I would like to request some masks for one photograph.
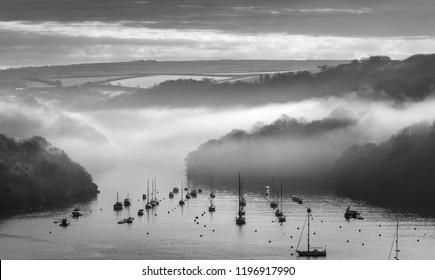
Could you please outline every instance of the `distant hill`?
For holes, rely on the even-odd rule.
[[[86,197],[98,193],[97,185],[93,183],[91,175],[80,165],[74,162],[62,151],[54,147],[42,137],[36,136],[26,140],[18,141],[0,134],[0,211],[4,211],[36,207],[51,203],[59,202],[81,197]]]
[[[166,81],[154,87],[120,95],[98,104],[93,108],[119,108],[125,107],[132,108],[154,106],[175,106],[190,107],[206,105],[212,106],[259,105],[273,102],[278,103],[301,100],[318,97],[340,96],[351,92],[363,98],[374,99],[389,99],[399,101],[420,101],[433,94],[435,90],[435,54],[430,55],[416,55],[402,61],[391,60],[389,57],[375,56],[360,60],[354,60],[349,63],[337,65],[325,65],[319,66],[319,71],[285,71],[271,75],[267,74],[260,75],[257,82],[251,83],[239,81],[234,83],[224,82],[216,82],[212,80],[186,80]]]
[[[105,77],[120,78],[128,76],[174,75],[205,75],[209,74],[222,75],[238,75],[242,73],[269,72],[281,71],[286,72],[294,70],[316,70],[317,66],[325,64],[330,65],[336,65],[347,62],[346,60],[209,60],[187,61],[154,61],[141,60],[137,61],[120,62],[104,63],[96,63],[69,65],[60,65],[29,67],[13,68],[4,70],[0,70],[0,87],[4,86],[19,87],[26,87],[29,80],[51,81],[55,85],[56,80],[61,80],[65,78],[83,78],[88,77],[92,78]]]
[[[386,99],[401,102],[423,100],[435,92],[435,53],[425,55],[415,55],[401,61],[384,56],[374,56],[360,60],[344,61],[241,61],[233,60],[211,61],[176,61],[171,62],[143,61],[61,66],[33,67],[16,69],[0,70],[0,87],[13,91],[20,86],[13,94],[26,95],[50,102],[54,101],[62,107],[74,110],[161,107],[187,107],[208,106],[212,107],[255,106],[271,103],[282,103],[313,98],[323,98],[353,94],[362,98],[380,100]],[[149,88],[118,86],[118,82],[133,80],[135,85],[139,79],[157,75],[171,75],[175,79],[177,75],[198,76],[227,76],[231,79],[218,81],[211,79],[197,80],[193,79],[168,80]],[[44,87],[25,87],[30,83],[43,83]],[[249,78],[246,82],[242,77]]]
[[[363,199],[374,203],[389,204],[400,207],[409,207],[416,206],[420,209],[428,209],[435,214],[435,124],[420,123],[406,128],[385,142],[378,145],[373,144],[357,145],[350,148],[338,159],[335,169],[336,180],[339,193],[353,197]]]

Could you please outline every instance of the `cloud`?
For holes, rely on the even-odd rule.
[[[285,15],[295,15],[293,16],[302,15],[306,16],[311,14],[312,15],[335,15],[335,16],[343,14],[365,14],[373,12],[371,9],[363,7],[354,9],[348,8],[349,9],[343,8],[285,8],[263,7],[258,7],[248,6],[246,7],[234,7],[234,10],[239,12],[259,14]]]
[[[381,53],[398,58],[421,52],[430,52],[434,49],[435,25],[435,3],[425,0],[384,0],[374,1],[342,0],[273,0],[269,1],[251,0],[172,0],[165,1],[157,0],[142,1],[130,0],[121,1],[115,0],[94,1],[88,0],[60,0],[56,1],[42,0],[2,0],[0,4],[0,36],[2,40],[0,54],[3,58],[1,67],[17,65],[37,65],[108,61],[144,58],[167,60],[208,59],[304,59],[308,58],[337,59],[349,59],[361,56]]]
[[[86,62],[90,60],[97,62],[142,59],[178,60],[213,59],[262,59],[351,59],[380,54],[385,54],[401,59],[416,53],[426,53],[435,50],[435,37],[369,37],[365,38],[351,37],[292,35],[284,33],[228,33],[218,30],[200,30],[154,29],[146,27],[136,26],[130,22],[115,22],[107,23],[94,21],[75,23],[45,22],[39,23],[15,21],[11,22],[0,22],[0,33],[5,39],[0,48],[3,66],[9,66],[15,63],[30,64],[62,64]]]
[[[272,0],[267,2],[260,0],[169,0],[165,1],[157,0],[143,1],[127,0],[123,1],[113,0],[96,1],[86,0],[60,0],[56,1],[42,0],[2,0],[0,4],[0,21],[22,21],[43,22],[47,21],[70,22],[97,21],[108,22],[126,21],[135,22],[148,27],[162,29],[211,29],[239,33],[257,31],[262,32],[283,32],[291,34],[301,34],[314,35],[329,34],[333,36],[395,36],[416,35],[427,36],[434,35],[433,22],[434,3],[426,0],[387,0],[371,1],[345,0]]]

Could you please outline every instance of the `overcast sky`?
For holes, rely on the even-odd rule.
[[[416,53],[429,53],[435,51],[435,0],[233,0],[42,0],[0,0],[0,67],[30,65],[68,64],[73,63],[146,59],[171,60],[232,59],[349,59],[381,54],[400,59]]]

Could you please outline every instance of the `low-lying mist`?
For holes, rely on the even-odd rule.
[[[315,181],[329,177],[337,159],[350,147],[356,144],[364,144],[369,142],[378,143],[384,141],[393,134],[404,127],[423,120],[433,120],[435,113],[432,108],[435,104],[433,99],[420,103],[409,103],[398,106],[384,102],[364,101],[354,95],[350,94],[342,98],[314,99],[298,103],[288,104],[289,108],[282,108],[294,112],[283,116],[269,124],[258,123],[249,130],[234,130],[215,140],[210,140],[203,144],[196,150],[188,154],[186,161],[189,178],[199,183],[206,183],[211,177],[219,184],[235,184],[236,172],[240,171],[245,178],[245,182],[248,186],[270,184],[273,178],[293,184],[302,180],[315,182],[314,186],[318,185]],[[295,112],[299,113],[299,119],[294,118]],[[305,109],[300,110],[300,106]]]
[[[270,124],[284,114],[290,119],[294,118],[301,129],[298,133],[291,130],[287,136],[270,134],[251,145],[244,141],[242,145],[234,150],[228,149],[232,144],[221,139],[225,143],[215,149],[203,162],[208,171],[199,175],[208,181],[211,175],[218,184],[220,177],[232,177],[236,183],[236,175],[239,171],[243,172],[246,184],[255,184],[260,181],[250,181],[249,178],[261,177],[270,180],[271,175],[277,179],[301,176],[324,176],[344,150],[355,144],[370,142],[378,143],[387,139],[402,128],[425,119],[432,121],[435,117],[435,100],[431,99],[418,103],[406,103],[396,107],[394,103],[364,100],[351,93],[343,97],[320,98],[282,104],[271,104],[255,107],[237,107],[221,109],[213,109],[202,107],[191,109],[162,108],[103,110],[88,112],[67,112],[56,109],[46,104],[42,105],[35,101],[26,101],[15,98],[0,98],[0,132],[11,137],[24,138],[39,134],[59,148],[65,150],[72,159],[82,164],[95,178],[102,191],[107,181],[121,186],[136,185],[144,185],[146,179],[156,174],[160,186],[179,183],[186,171],[185,160],[188,153],[195,150],[202,144],[211,139],[217,139],[235,129],[244,130],[247,135],[258,133],[266,124]],[[228,171],[224,173],[220,171],[224,167]]]

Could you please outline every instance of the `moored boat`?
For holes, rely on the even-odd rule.
[[[358,217],[359,214],[362,219],[362,216],[357,211],[353,210],[351,210],[349,206],[346,209],[344,216],[347,219],[354,218],[352,219],[357,219]]]
[[[147,203],[145,205],[145,209],[147,210],[152,208],[152,207],[149,200],[149,178],[147,181]]]
[[[316,257],[325,257],[326,255],[326,246],[324,250],[323,247],[314,247],[310,246],[310,227],[311,213],[311,209],[307,207],[307,219],[306,221],[308,226],[307,243],[307,250],[298,250],[299,246],[299,242],[296,251],[297,252],[299,256]],[[301,233],[301,238],[304,231],[304,228]]]
[[[190,196],[196,198],[197,196],[197,190],[193,190],[190,192]]]
[[[124,209],[123,208],[123,206],[121,202],[119,202],[118,193],[117,194],[117,200],[113,207],[114,207],[115,212],[116,211]]]
[[[245,214],[244,207],[241,202],[242,201],[241,186],[241,181],[240,172],[239,174],[239,190],[238,207],[238,216],[236,219],[236,223],[237,225],[241,225],[246,224],[246,219],[244,216]]]
[[[129,194],[127,194],[127,196],[124,200],[124,206],[127,207],[131,206],[131,201],[129,197]]]
[[[209,212],[215,212],[216,210],[216,208],[212,199],[210,202],[210,205],[208,209],[209,209]]]
[[[182,206],[186,203],[184,202],[183,197],[183,186],[181,189],[181,199],[179,201],[179,205]]]
[[[280,200],[281,198],[279,207],[275,212],[275,216],[279,217],[278,218],[279,223],[280,222],[284,222],[286,221],[286,217],[283,213],[283,199],[282,192],[283,188],[282,187],[282,182],[281,185],[281,195]]]
[[[75,208],[72,212],[72,216],[75,217],[79,217],[83,215],[83,211],[79,208]]]
[[[70,221],[69,223],[67,219],[62,219],[60,223],[59,222],[59,226],[66,227],[70,225]]]

